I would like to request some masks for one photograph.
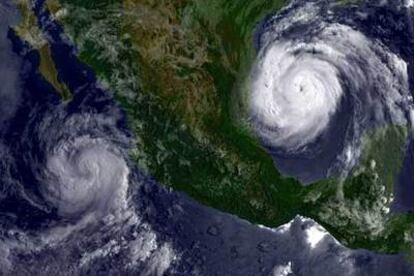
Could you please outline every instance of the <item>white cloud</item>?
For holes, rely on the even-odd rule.
[[[316,247],[321,240],[325,238],[328,234],[323,228],[316,224],[314,225],[313,225],[306,230],[307,240],[307,241],[312,249]]]
[[[293,273],[292,270],[292,264],[293,263],[289,262],[285,265],[276,266],[273,271],[273,276],[286,276]]]

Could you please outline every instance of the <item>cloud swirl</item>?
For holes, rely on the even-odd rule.
[[[358,156],[360,140],[365,130],[390,124],[408,124],[407,110],[413,105],[409,90],[407,63],[378,39],[367,36],[352,24],[348,25],[337,19],[335,14],[326,10],[322,4],[315,2],[294,1],[287,8],[265,22],[259,31],[258,42],[259,52],[251,73],[249,104],[250,121],[254,130],[266,146],[285,155],[300,155],[314,153],[316,149],[323,152],[325,144],[332,143],[332,139],[337,139],[337,144],[342,146],[337,151],[337,159],[349,166],[354,165]]]

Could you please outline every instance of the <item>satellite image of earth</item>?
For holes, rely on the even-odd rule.
[[[414,275],[414,0],[0,0],[0,275],[333,275]]]

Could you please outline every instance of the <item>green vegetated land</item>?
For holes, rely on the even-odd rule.
[[[407,134],[406,126],[389,126],[368,132],[364,138],[364,148],[360,165],[352,171],[351,176],[343,180],[329,179],[304,187],[296,179],[282,176],[277,170],[271,157],[260,145],[252,132],[242,123],[246,116],[240,97],[245,81],[256,54],[253,45],[254,30],[258,22],[284,5],[286,1],[200,0],[48,0],[47,5],[52,14],[63,24],[65,31],[78,47],[80,59],[93,68],[102,83],[110,89],[128,114],[130,125],[136,136],[136,145],[130,154],[142,170],[155,177],[160,183],[186,193],[206,205],[231,213],[255,223],[275,227],[287,222],[298,214],[313,218],[322,225],[342,243],[353,248],[364,248],[388,253],[413,252],[414,239],[413,216],[389,214],[389,208],[393,198],[393,183],[401,167],[403,150]]]

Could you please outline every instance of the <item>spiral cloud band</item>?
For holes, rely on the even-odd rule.
[[[47,160],[47,180],[43,188],[43,192],[45,196],[53,205],[57,207],[60,213],[65,215],[76,214],[89,209],[97,210],[104,210],[110,208],[113,201],[123,193],[127,186],[128,167],[122,157],[112,152],[110,146],[101,139],[92,139],[89,137],[78,137],[73,141],[66,142],[58,146]]]
[[[344,163],[343,166],[351,166],[357,158],[361,136],[367,128],[383,126],[388,123],[405,125],[408,121],[406,114],[411,105],[406,62],[377,39],[368,37],[354,25],[346,25],[332,12],[328,12],[322,4],[315,2],[293,1],[291,5],[279,14],[270,19],[261,27],[258,39],[259,51],[256,63],[252,71],[249,102],[250,121],[261,140],[270,148],[285,155],[301,155],[327,151],[332,140],[336,139],[341,148],[336,148],[336,159]]]
[[[27,165],[32,171],[38,182],[38,192],[25,194],[29,200],[38,202],[43,206],[49,206],[49,210],[55,210],[58,216],[77,220],[87,215],[97,218],[104,217],[109,214],[118,214],[127,208],[127,192],[129,184],[129,167],[127,163],[127,152],[129,139],[125,133],[117,127],[116,123],[120,115],[111,110],[106,114],[95,114],[83,111],[67,116],[65,106],[58,106],[54,111],[45,114],[40,111],[37,111],[33,126],[27,126],[23,141],[26,144],[34,140],[37,148],[31,150],[39,154],[27,158]]]
[[[330,118],[336,110],[343,93],[338,77],[339,72],[329,61],[340,54],[334,49],[316,44],[303,44],[295,45],[291,43],[281,43],[268,49],[260,66],[260,74],[253,84],[252,111],[255,116],[263,125],[268,126],[260,133],[268,140],[275,145],[295,149],[312,141],[327,127]],[[272,135],[276,129],[277,135]],[[313,51],[319,52],[315,55]]]

